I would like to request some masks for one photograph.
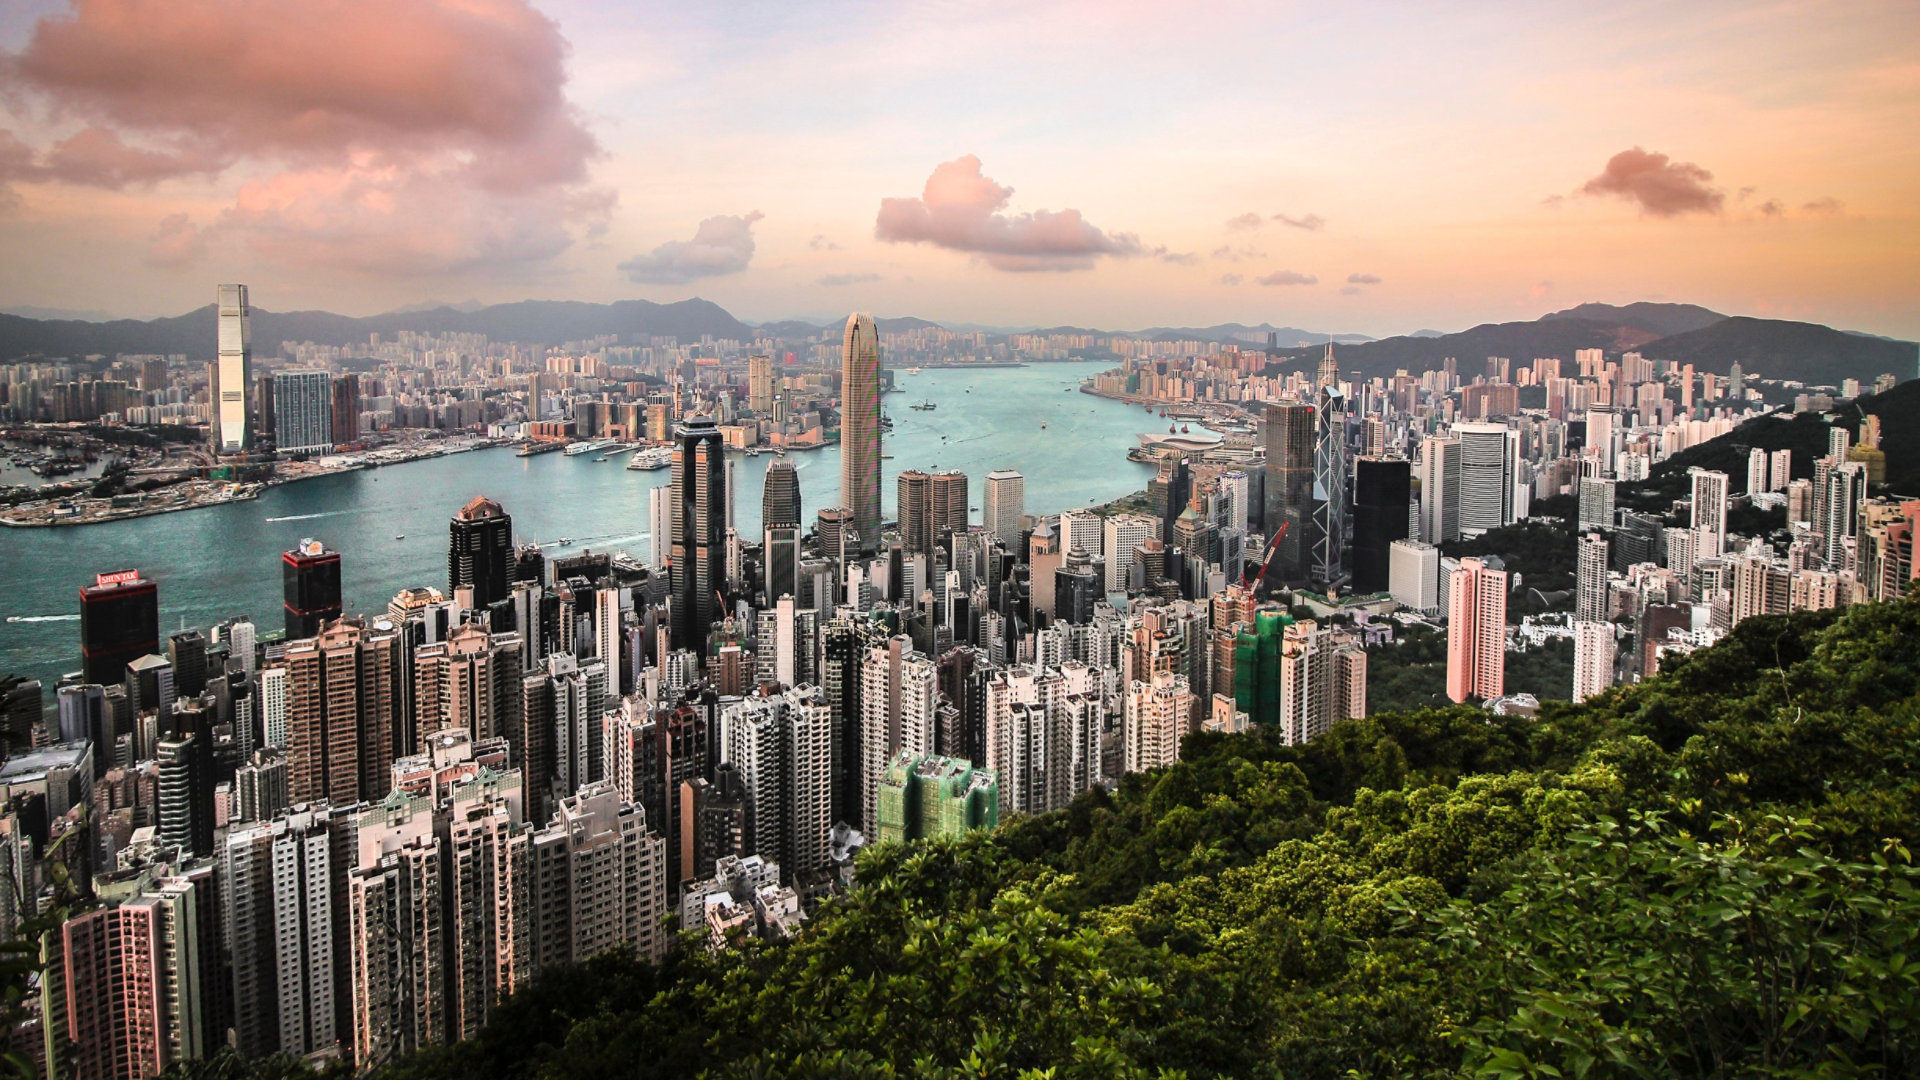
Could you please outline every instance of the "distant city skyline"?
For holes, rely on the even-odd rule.
[[[1803,319],[1907,338],[1920,337],[1920,152],[1912,49],[1920,10],[1897,5],[1459,6],[1445,11],[1222,5],[1199,11],[1062,4],[898,10],[862,3],[718,11],[568,0],[344,4],[289,19],[215,0],[115,6],[27,0],[0,14],[8,96],[0,106],[0,249],[33,255],[0,266],[0,309],[64,309],[129,317],[176,314],[205,304],[203,281],[248,281],[256,303],[371,314],[428,302],[705,297],[754,322],[859,308],[961,323],[1103,326],[1267,321],[1379,336],[1527,318],[1584,301],[1678,300],[1737,314]],[[379,63],[361,62],[373,19],[395,31]],[[449,57],[477,58],[512,79],[469,80]],[[848,53],[861,55],[868,77],[844,78]],[[195,29],[217,20],[232,51]]]

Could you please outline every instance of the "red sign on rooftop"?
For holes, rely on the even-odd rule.
[[[140,573],[136,568],[112,573],[96,574],[96,586],[105,586],[129,583],[137,581]]]

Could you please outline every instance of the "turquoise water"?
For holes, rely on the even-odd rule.
[[[346,609],[375,612],[405,586],[446,586],[447,520],[473,495],[489,494],[511,513],[519,543],[575,539],[567,553],[612,549],[647,556],[647,489],[667,482],[668,471],[628,472],[621,457],[596,464],[595,455],[516,457],[511,449],[493,449],[276,486],[254,501],[79,528],[0,530],[0,616],[24,620],[0,624],[0,674],[19,673],[51,685],[60,673],[79,669],[78,589],[96,573],[138,567],[158,583],[163,629],[209,624],[246,613],[266,631],[282,626],[280,554],[304,537],[316,537],[342,553]],[[1052,513],[1140,490],[1152,471],[1123,457],[1138,432],[1158,430],[1161,423],[1141,409],[1075,392],[1080,381],[1109,365],[1076,363],[976,370],[895,371],[899,392],[884,399],[896,426],[884,443],[883,511],[894,515],[895,475],[903,468],[960,469],[972,477],[971,501],[978,508],[985,472],[1004,467],[1024,472],[1028,513]],[[838,448],[796,453],[806,518],[838,500]],[[762,479],[772,454],[734,457],[736,526],[744,536],[758,536]],[[907,408],[925,397],[939,406],[929,413]]]

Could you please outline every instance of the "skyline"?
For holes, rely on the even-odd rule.
[[[767,6],[717,14],[507,1],[389,4],[378,27],[355,2],[308,6],[309,19],[267,22],[256,6],[193,2],[25,3],[0,16],[0,246],[23,253],[0,270],[0,304],[152,318],[202,307],[205,280],[248,281],[267,307],[372,314],[426,302],[705,297],[754,322],[862,308],[986,325],[1299,324],[1376,336],[1529,318],[1587,301],[1664,300],[1920,338],[1920,155],[1909,134],[1920,127],[1920,12],[1870,6],[1512,11],[1476,4],[1438,16],[1379,7],[1341,16],[1294,6],[1274,18],[1232,4],[1192,13],[1063,4],[1012,12],[973,4],[908,14],[856,3],[798,13]],[[472,80],[476,57],[516,78]],[[846,51],[858,51],[868,77],[845,78]]]

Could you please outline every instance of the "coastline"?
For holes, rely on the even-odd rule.
[[[332,466],[321,466],[311,463],[288,463],[307,467],[263,481],[240,483],[230,481],[192,480],[144,494],[157,495],[187,493],[185,500],[177,497],[156,505],[139,504],[117,507],[112,506],[113,497],[98,499],[88,496],[65,498],[58,496],[24,507],[42,518],[22,519],[12,513],[0,517],[0,526],[24,529],[75,527],[116,522],[213,507],[256,499],[268,488],[341,473],[399,465],[459,453],[508,445],[505,440],[481,439],[451,447],[439,445],[403,448],[390,447],[368,452],[371,456]],[[56,516],[61,505],[73,507],[73,513]],[[15,512],[24,508],[15,506],[9,510]]]

